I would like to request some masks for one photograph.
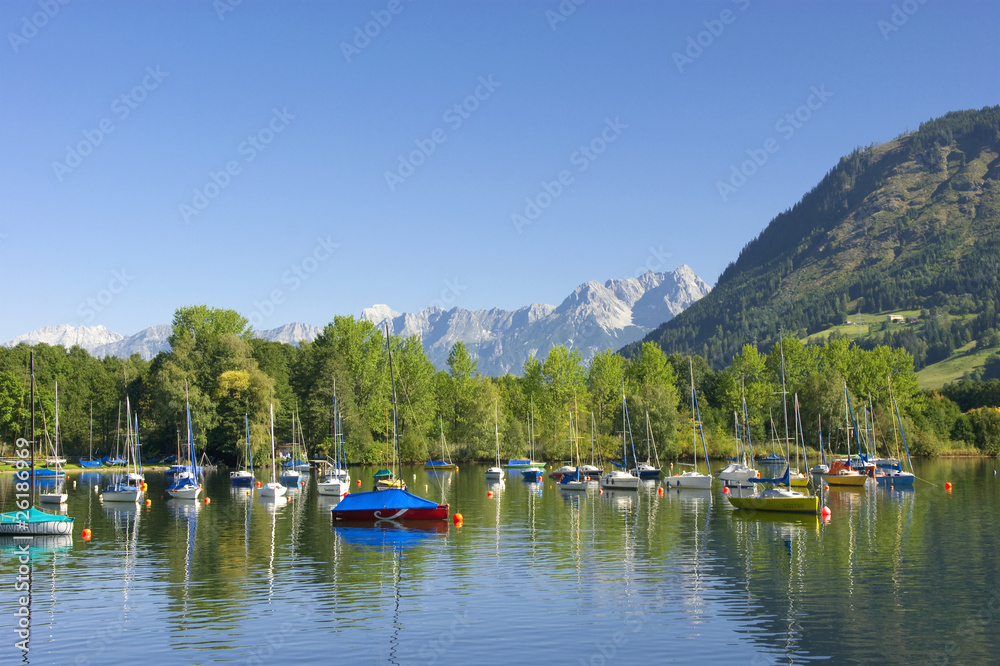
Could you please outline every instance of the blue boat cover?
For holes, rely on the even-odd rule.
[[[87,468],[98,468],[103,466],[103,462],[99,459],[95,460],[88,460],[80,459],[79,462],[80,467]]]
[[[452,466],[450,465],[454,464],[449,462],[443,461],[429,461],[425,465],[425,467]]]
[[[405,490],[399,489],[385,489],[387,490],[352,493],[347,495],[334,507],[333,511],[360,511],[394,509],[415,508],[437,508],[437,503],[414,495]]]
[[[41,469],[37,469],[33,472],[36,478],[53,478],[59,476],[65,476],[65,472],[59,471],[53,469],[47,468],[43,468]]]
[[[43,511],[32,506],[26,511],[15,511],[0,514],[0,525],[17,524],[24,522],[28,524],[35,524],[49,522],[63,522],[72,523],[75,518],[64,515],[53,514]]]
[[[525,465],[530,464],[532,461],[529,459],[509,459],[507,466]]]

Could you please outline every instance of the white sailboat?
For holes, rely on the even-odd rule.
[[[740,430],[738,414],[734,411],[734,421],[739,450],[736,460],[725,467],[718,473],[718,477],[726,486],[750,486],[760,476],[759,472],[752,467],[753,452],[748,419],[748,412],[745,397],[745,389],[743,389],[741,380],[742,399],[746,437],[746,447]]]
[[[300,490],[304,485],[302,473],[298,467],[298,448],[296,438],[297,407],[292,417],[292,441],[290,459],[283,464],[279,479],[280,483],[285,486],[288,490]],[[302,433],[301,421],[299,421],[298,434]]]
[[[496,453],[495,466],[491,467],[486,470],[485,477],[488,480],[499,480],[503,478],[504,472],[500,462],[500,448],[498,428],[498,407],[496,399],[495,401],[495,425]]]
[[[700,430],[706,463],[708,458],[704,435],[701,425],[700,416],[695,390],[693,372],[693,361],[690,361],[691,375],[692,421],[693,453],[693,461],[694,471],[689,471],[665,478],[665,483],[669,486],[679,488],[702,489],[711,489],[712,476],[703,474],[697,471],[697,435]]]
[[[188,396],[188,389],[185,385],[186,416],[187,423],[188,452],[190,463],[187,471],[179,474],[175,474],[173,483],[167,489],[167,494],[176,499],[197,499],[201,491],[201,485],[198,481],[198,467],[195,463],[192,422]]]
[[[276,462],[275,453],[274,428],[273,403],[270,404],[270,432],[272,460],[270,481],[262,486],[259,490],[260,496],[266,498],[274,498],[283,497],[286,492],[286,488],[276,480]]]
[[[624,381],[622,385],[623,423],[622,437],[623,441],[623,452],[622,469],[614,469],[601,476],[600,483],[602,489],[627,490],[637,490],[640,483],[640,478],[626,472],[628,457],[627,449],[626,432],[631,439],[631,435],[624,386]],[[634,455],[634,442],[633,444],[633,459]]]
[[[40,492],[38,496],[40,503],[62,505],[66,503],[68,496],[65,487],[65,474],[62,469],[59,456],[59,419],[58,396],[58,382],[56,381],[54,387],[55,395],[54,452],[56,469],[55,480],[55,487],[52,492]]]
[[[132,436],[132,425],[129,399],[126,397],[126,417],[127,425],[124,445],[125,467],[120,471],[116,472],[111,484],[103,489],[101,495],[102,501],[117,502],[128,502],[135,503],[139,501],[142,494],[141,475],[138,469],[138,454]],[[120,402],[119,404],[119,427],[120,425]]]
[[[578,441],[574,428],[572,414],[570,411],[569,416],[569,434],[572,448],[577,463],[575,468],[570,472],[563,475],[558,486],[561,490],[576,491],[586,491],[589,485],[587,477],[582,474],[580,465]]]
[[[350,476],[347,470],[346,453],[344,449],[344,444],[342,424],[336,396],[334,393],[334,464],[329,468],[325,480],[317,482],[318,494],[323,495],[343,496],[349,492],[350,486]]]
[[[252,486],[255,479],[252,470],[252,454],[250,440],[250,435],[248,418],[248,414],[245,413],[246,443],[247,447],[246,452],[246,458],[247,468],[241,468],[230,472],[230,477],[231,485],[243,487],[248,486]]]

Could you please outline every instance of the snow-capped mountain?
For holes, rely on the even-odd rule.
[[[302,323],[296,322],[276,328],[255,332],[255,337],[276,342],[286,343],[296,345],[304,341],[309,342],[314,341],[324,328]]]
[[[361,317],[380,325],[387,321],[393,334],[421,336],[427,356],[438,369],[445,369],[448,354],[455,342],[462,341],[478,360],[478,371],[488,375],[499,375],[509,372],[519,373],[524,363],[532,354],[542,359],[553,346],[561,344],[580,350],[585,362],[604,349],[616,349],[640,339],[649,331],[668,320],[710,291],[710,287],[685,264],[672,273],[649,272],[633,278],[609,280],[603,284],[593,281],[580,285],[558,306],[535,304],[512,311],[496,309],[471,311],[456,307],[447,311],[432,306],[417,313],[397,313],[384,304],[364,309]]]
[[[61,345],[68,349],[76,344],[89,351],[103,345],[115,343],[122,340],[125,336],[108,330],[103,326],[75,326],[66,324],[55,326],[47,326],[17,337],[3,344],[11,348],[22,342],[29,344],[45,343],[51,345]]]
[[[685,265],[670,273],[648,272],[633,278],[586,282],[578,287],[557,306],[536,303],[513,311],[497,309],[471,311],[456,307],[447,311],[433,306],[416,313],[398,313],[385,304],[363,309],[361,317],[378,325],[388,322],[393,334],[420,336],[429,359],[438,369],[445,369],[448,355],[455,342],[462,341],[478,359],[478,371],[488,375],[500,375],[510,372],[519,373],[525,361],[533,355],[543,359],[554,345],[562,345],[579,350],[587,363],[599,351],[618,348],[640,339],[652,329],[670,319],[710,291],[710,287]],[[71,346],[78,345],[97,357],[112,355],[125,358],[137,353],[147,360],[169,349],[170,324],[151,326],[128,337],[99,326],[49,326],[15,338],[3,344],[9,347],[21,342]],[[323,328],[309,324],[291,323],[277,328],[255,332],[257,338],[292,344],[315,340]]]

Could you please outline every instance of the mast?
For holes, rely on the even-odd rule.
[[[779,329],[779,351],[781,363],[782,393],[782,397],[784,417],[786,452],[786,462],[789,461],[790,454],[789,451],[789,436],[788,421],[785,376],[783,353],[783,348],[781,331]]]
[[[249,428],[248,413],[245,412],[245,425],[246,429],[247,449],[247,461],[250,473],[253,474],[252,461],[252,457],[250,441],[250,433]]]
[[[822,425],[821,414],[818,414],[818,427],[820,448],[822,460],[822,464],[826,465],[825,451],[823,442],[822,429]]]
[[[91,400],[90,407],[90,413],[89,436],[89,446],[90,450],[89,457],[89,461],[93,461],[92,439],[93,431],[93,405]]]
[[[276,465],[275,452],[274,429],[273,402],[273,398],[269,406],[270,412],[270,436],[272,465],[271,466],[271,482],[272,484],[276,482]]]
[[[54,445],[55,465],[57,477],[61,466],[59,462],[59,420],[58,397],[58,381],[54,379],[54,405],[55,411],[54,436]]]
[[[393,417],[392,428],[393,439],[392,470],[393,476],[395,479],[397,447],[397,399],[394,381],[394,374],[391,350],[391,340],[389,332],[388,323],[386,322],[385,327],[390,373],[390,377],[392,389],[392,409]]]
[[[33,363],[33,351],[29,354],[30,372],[30,390],[31,412],[30,432],[31,438],[30,471],[30,492],[31,506],[34,506],[35,500],[35,418],[34,414],[35,402],[35,387]]]
[[[692,438],[693,444],[694,466],[696,472],[697,470],[697,448],[696,417],[695,392],[693,372],[693,357],[689,357],[689,361],[691,385],[692,422]]]

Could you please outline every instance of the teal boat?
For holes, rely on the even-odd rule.
[[[34,412],[35,400],[33,362],[33,351],[30,355],[31,407],[31,424],[30,429],[31,441],[26,443],[30,449],[30,457],[29,470],[19,470],[15,475],[15,479],[20,482],[28,481],[30,490],[27,498],[21,493],[15,494],[17,510],[0,514],[0,535],[26,536],[43,535],[72,535],[73,517],[47,512],[35,507],[35,462],[34,449],[35,431]]]

